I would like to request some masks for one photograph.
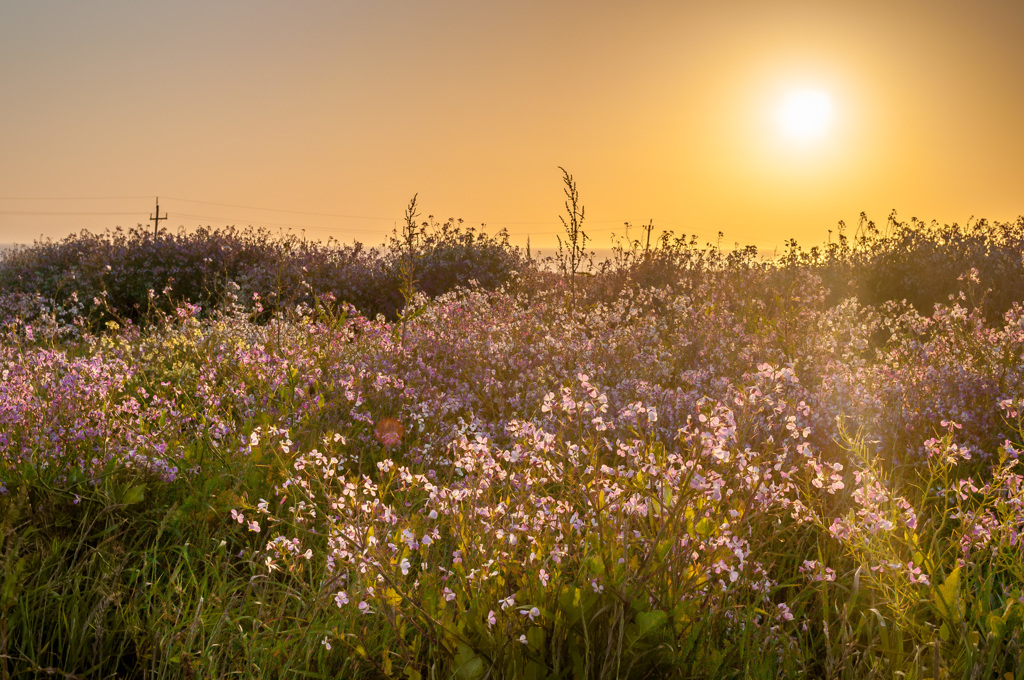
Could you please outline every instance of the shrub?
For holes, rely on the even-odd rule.
[[[8,251],[0,258],[0,316],[24,318],[31,307],[37,317],[51,311],[59,317],[87,319],[95,331],[110,321],[137,323],[155,313],[172,313],[180,300],[209,311],[240,301],[244,307],[262,315],[301,304],[311,305],[328,293],[338,302],[348,302],[370,317],[382,314],[393,320],[404,303],[400,291],[397,250],[365,249],[359,242],[349,246],[308,241],[292,234],[274,237],[264,229],[201,228],[192,233],[162,234],[158,237],[140,227],[125,231],[119,229],[98,235],[82,231],[58,242],[46,241]],[[450,220],[443,224],[423,223],[429,230],[415,252],[420,290],[432,296],[472,283],[491,290],[507,283],[523,265],[523,257],[508,242],[507,232],[491,236]]]

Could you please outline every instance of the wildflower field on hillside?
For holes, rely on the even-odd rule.
[[[79,238],[12,251],[0,266],[0,678],[582,678],[738,677],[1019,678],[1024,670],[1024,291],[1024,219],[1015,224],[941,230],[916,223],[805,253],[795,246],[775,262],[668,237],[650,248],[627,242],[604,268],[544,267],[501,240],[438,224],[388,253],[341,251],[221,232],[156,239],[146,233]],[[273,250],[277,269],[258,267]]]

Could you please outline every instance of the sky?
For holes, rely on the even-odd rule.
[[[345,242],[383,243],[415,194],[422,214],[508,231],[513,244],[552,248],[565,210],[561,166],[574,175],[594,248],[605,248],[630,224],[687,234],[706,241],[756,246],[768,255],[793,237],[806,246],[821,245],[843,220],[852,234],[862,211],[881,225],[894,209],[898,217],[963,223],[970,219],[1013,220],[1024,213],[1024,9],[1020,0],[795,2],[405,0],[345,1],[179,0],[175,2],[0,0],[0,242],[29,242],[79,231],[150,225],[156,198],[171,230],[254,225]]]

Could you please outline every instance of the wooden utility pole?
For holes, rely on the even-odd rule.
[[[154,221],[154,241],[158,236],[158,225],[160,220],[167,220],[167,216],[166,212],[162,218],[159,213],[159,200],[157,196],[156,201],[156,208],[155,215],[151,215],[149,219],[150,221]]]

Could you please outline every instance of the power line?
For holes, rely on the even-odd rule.
[[[376,231],[374,227],[360,228],[277,222],[225,216],[214,216],[179,212],[175,211],[176,215],[187,218],[222,222],[226,224],[241,224],[316,230],[350,234],[364,234]],[[139,211],[123,212],[109,211],[0,211],[0,216],[139,216],[146,213]],[[497,228],[508,225],[551,225],[551,222],[482,222],[481,224],[488,227]],[[526,236],[547,236],[564,234],[563,230],[543,231],[522,230]],[[624,227],[612,227],[585,229],[589,233],[609,233],[621,230],[624,236]],[[669,222],[664,223],[672,226],[676,226],[688,231],[708,233],[708,229],[696,229]],[[349,219],[369,219],[397,221],[393,218],[359,218],[350,216]],[[603,224],[612,222],[619,224],[621,220],[601,220],[594,223]],[[313,214],[326,215],[317,213],[295,213],[299,214]]]
[[[350,219],[361,219],[387,221],[396,221],[395,216],[388,217],[342,214],[291,210],[276,208],[268,208],[208,201],[167,196],[166,199],[183,202],[260,211],[275,212],[290,214],[341,218]],[[553,220],[537,221],[514,221],[496,220],[492,222],[484,220],[479,224],[520,226],[525,225],[548,225],[553,224]],[[624,220],[612,219],[604,220],[591,220],[591,223],[622,223]],[[464,219],[463,222],[477,222]],[[553,234],[562,232],[549,232]]]
[[[81,212],[61,211],[0,211],[0,215],[38,216],[55,215],[71,216],[94,215],[103,215],[107,216],[114,215],[124,216],[129,215],[137,215],[144,214],[140,211],[126,212],[97,212],[85,211]]]
[[[272,208],[266,208],[240,205],[180,198],[174,197],[166,197],[167,199],[190,203],[228,207],[259,211],[276,212],[291,214],[316,216],[345,218],[350,219],[364,219],[393,221],[396,217],[386,217],[364,216],[291,210]]]
[[[0,197],[0,200],[24,200],[28,201],[45,200],[131,200],[148,199],[148,196],[120,196],[118,197]]]
[[[395,217],[370,216],[280,209],[165,196],[165,199],[187,203],[298,215],[393,222],[397,221]],[[244,219],[233,217],[203,215],[175,212],[182,217],[259,225],[335,231],[346,233],[365,233],[373,229],[358,229]],[[141,215],[143,212],[57,211],[0,211],[0,215],[35,216],[84,216],[88,215],[119,216]],[[118,197],[0,197],[0,200],[137,200],[150,197],[142,196],[122,196]],[[479,221],[482,226],[497,228],[508,226],[558,226],[553,220],[539,221],[506,221],[502,220],[488,221]],[[589,220],[589,224],[616,224],[616,227],[602,227],[587,229],[588,233],[606,233],[621,230],[626,220],[616,219]],[[690,233],[717,234],[720,230],[704,228],[696,228],[671,221],[654,219],[655,223],[666,224]],[[530,235],[542,236],[561,235],[563,231],[557,228],[552,231],[541,231],[523,230]],[[462,220],[473,224],[477,221]]]
[[[354,233],[364,233],[369,229],[355,229],[349,228],[288,223],[270,222],[259,220],[238,219],[230,217],[202,215],[186,213],[176,212],[177,216],[203,220],[210,220],[223,222],[229,224],[243,223],[256,226],[265,226],[288,227],[302,229],[313,229],[339,231]]]
[[[170,200],[174,200],[189,203],[194,203],[251,210],[286,213],[291,214],[342,218],[351,219],[364,219],[388,221],[395,221],[395,217],[366,216],[343,214],[301,211],[240,205],[173,197],[164,197]],[[551,224],[553,221],[495,221],[494,224],[511,225],[542,225]],[[619,222],[619,220],[599,220],[600,223]],[[483,220],[482,224],[492,224]],[[464,223],[470,221],[463,219]]]

